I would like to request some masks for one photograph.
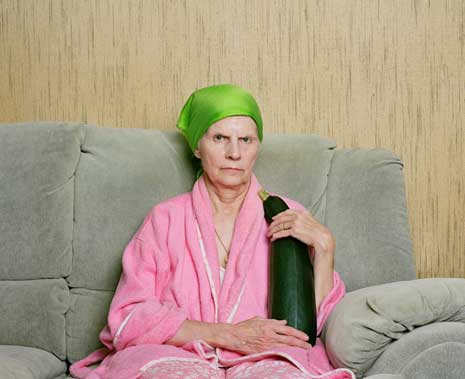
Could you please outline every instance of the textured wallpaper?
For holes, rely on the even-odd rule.
[[[178,113],[190,93],[200,86],[225,82],[242,85],[255,95],[263,112],[266,133],[312,133],[333,138],[340,147],[384,148],[395,152],[403,160],[412,237],[419,277],[465,275],[465,2],[441,0],[326,1],[320,0],[154,0],[146,1],[100,0],[0,0],[0,123],[39,120],[80,121],[106,126],[174,130]]]

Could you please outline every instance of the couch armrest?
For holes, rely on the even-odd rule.
[[[346,367],[354,371],[357,377],[363,377],[373,364],[391,344],[413,330],[422,326],[443,321],[465,323],[465,279],[435,278],[398,282],[369,287],[348,293],[342,301],[335,308],[327,320],[322,335],[331,363],[336,367]]]

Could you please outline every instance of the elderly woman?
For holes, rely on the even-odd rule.
[[[190,96],[181,112],[177,126],[182,131],[201,166],[192,192],[182,194],[158,204],[151,210],[125,250],[123,257],[123,272],[109,310],[108,324],[99,336],[105,347],[72,366],[70,371],[77,377],[91,379],[214,378],[355,378],[349,370],[332,368],[319,338],[315,346],[311,347],[306,334],[286,324],[286,320],[267,319],[268,266],[270,241],[292,235],[308,245],[314,268],[318,334],[332,309],[343,296],[345,289],[340,277],[333,269],[335,240],[328,228],[321,224],[300,204],[284,197],[290,209],[277,215],[269,226],[265,221],[262,201],[257,194],[261,187],[253,172],[262,139],[262,120],[257,103],[249,93],[239,87],[231,85],[218,85],[197,90]],[[85,366],[100,361],[100,365],[93,371]]]

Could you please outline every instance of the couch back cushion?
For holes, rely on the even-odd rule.
[[[415,279],[416,275],[408,217],[403,170],[403,164],[398,156],[389,151],[381,149],[337,149],[334,155],[326,193],[327,205],[325,223],[336,237],[336,270],[341,274],[348,292],[369,286],[390,282]]]
[[[45,349],[62,358],[65,358],[65,321],[64,317],[69,301],[69,290],[63,278],[71,273],[74,187],[74,175],[80,156],[81,127],[76,124],[38,123],[28,124],[0,125],[0,239],[0,344],[33,346]]]
[[[0,233],[2,240],[0,247],[0,280],[54,278],[62,277],[71,273],[72,249],[74,175],[80,156],[80,129],[78,125],[44,124],[1,125],[0,130],[0,139],[1,143],[0,156]]]

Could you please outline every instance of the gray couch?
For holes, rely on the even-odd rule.
[[[106,322],[106,316],[121,270],[121,256],[124,248],[148,212],[155,203],[191,189],[195,171],[187,145],[179,133],[136,129],[119,129],[67,123],[31,123],[0,126],[0,379],[55,379],[67,377],[67,366],[99,347],[98,334]],[[465,279],[438,279],[416,280],[405,198],[402,163],[398,157],[386,150],[338,149],[333,141],[313,135],[301,136],[266,135],[255,171],[264,188],[299,200],[323,223],[332,230],[337,240],[336,267],[345,281],[348,293],[329,318],[323,334],[333,365],[351,367],[359,377],[381,374],[400,374],[407,378],[465,378]]]

